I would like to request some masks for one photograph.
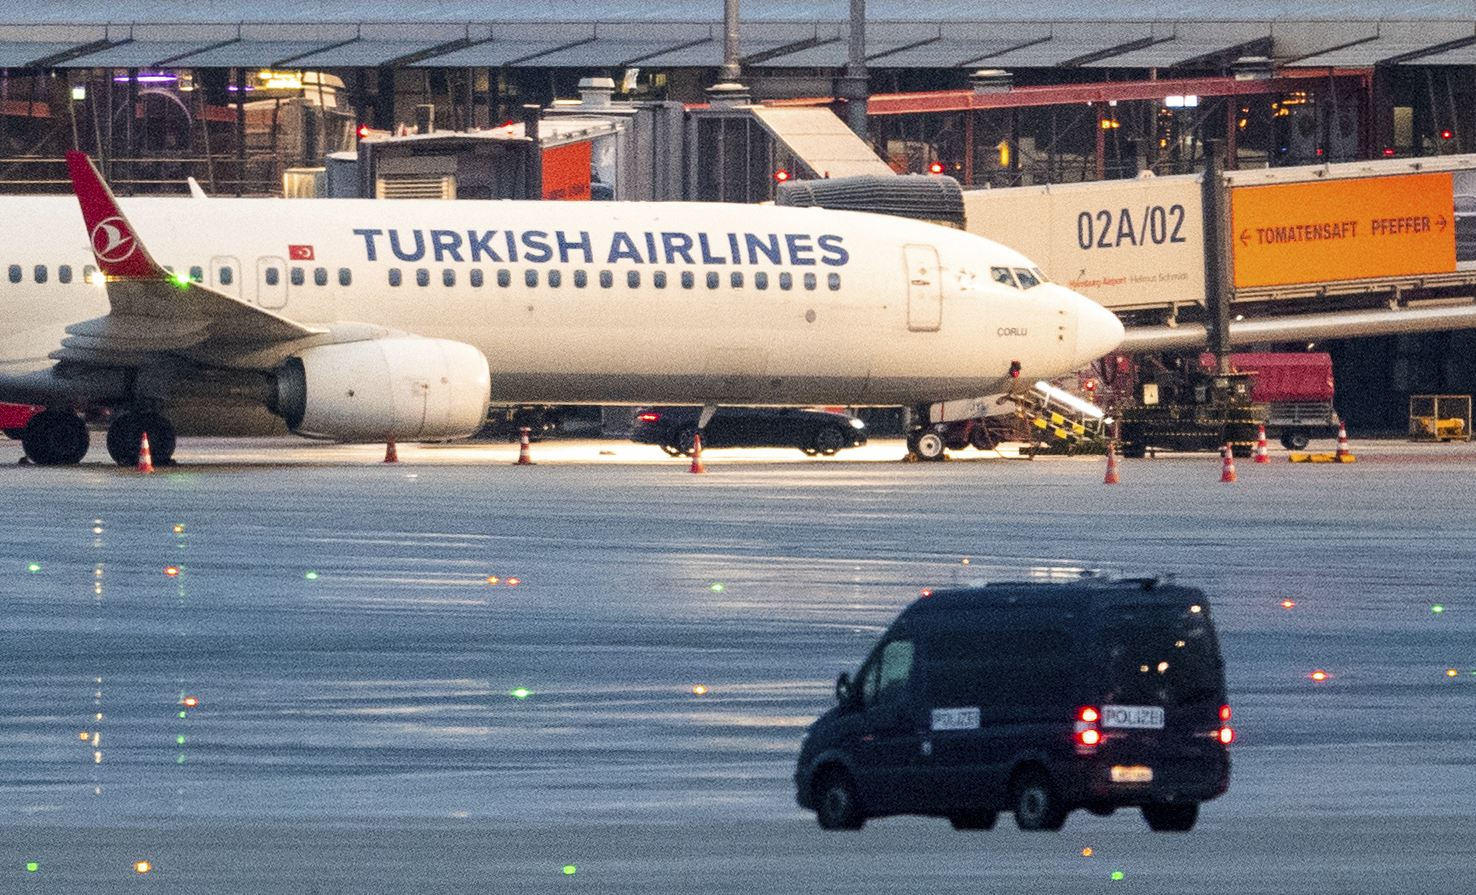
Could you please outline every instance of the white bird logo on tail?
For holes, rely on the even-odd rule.
[[[97,224],[92,230],[91,239],[95,253],[100,261],[111,263],[119,262],[129,257],[134,251],[136,244],[134,235],[121,217],[114,216],[105,219]]]

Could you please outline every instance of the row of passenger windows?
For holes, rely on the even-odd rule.
[[[549,269],[543,279],[550,288],[558,288],[564,284],[564,273],[557,269]],[[523,270],[523,284],[531,289],[540,285],[540,272],[536,267]],[[753,288],[764,291],[770,287],[770,273],[756,272],[751,275]],[[778,290],[792,290],[795,285],[794,274],[782,272],[775,276]],[[704,275],[706,288],[712,290],[721,289],[723,278],[721,272],[709,271]],[[509,288],[513,283],[513,273],[507,269],[499,269],[494,273],[498,287]],[[698,275],[692,271],[682,271],[679,275],[680,286],[685,289],[695,289]],[[609,289],[615,287],[615,273],[609,270],[598,271],[598,282],[601,288]],[[642,275],[639,270],[627,270],[624,281],[629,289],[641,288]],[[733,271],[728,274],[728,288],[740,289],[745,287],[745,272]],[[667,271],[654,271],[651,275],[651,285],[658,289],[668,288]],[[818,288],[819,281],[817,273],[807,272],[800,279],[804,289],[812,291]],[[585,288],[589,282],[587,271],[573,270],[571,278],[574,288]],[[415,283],[423,288],[431,283],[431,271],[421,268],[414,271]],[[447,287],[456,286],[457,272],[447,267],[441,271],[441,284]],[[484,285],[484,272],[473,268],[468,275],[469,285],[478,289]],[[388,282],[391,287],[400,287],[404,279],[400,268],[389,268]],[[833,272],[826,275],[826,285],[833,292],[841,288],[841,274]]]
[[[23,282],[24,278],[23,266],[17,264],[10,264],[8,270],[8,278],[10,283],[17,284]],[[57,282],[68,285],[73,279],[73,268],[69,265],[60,265],[57,269]],[[35,265],[32,272],[34,283],[46,283],[49,278],[49,271],[47,265]],[[82,277],[84,282],[90,280],[96,268],[90,264],[83,267]]]
[[[277,286],[281,281],[281,269],[267,266],[262,272],[265,286]],[[288,268],[288,278],[293,287],[306,284],[307,270],[301,267]],[[759,291],[770,288],[770,273],[753,272],[751,285]],[[556,288],[563,286],[564,273],[551,268],[543,279],[549,287]],[[815,291],[818,287],[818,274],[807,271],[799,277],[804,290]],[[529,288],[539,286],[540,272],[535,267],[523,271],[523,284]],[[722,287],[722,273],[708,270],[705,274],[706,289],[715,290]],[[327,287],[330,277],[328,268],[318,267],[312,270],[313,284]],[[794,274],[782,272],[775,275],[778,290],[794,289]],[[72,283],[74,269],[69,265],[59,265],[56,272],[57,282],[64,284]],[[685,289],[695,289],[698,276],[692,270],[679,273],[680,286]],[[728,274],[729,289],[744,289],[746,275],[738,270]],[[505,268],[495,272],[497,286],[507,288],[512,285],[513,273]],[[220,286],[233,285],[234,270],[230,267],[220,267],[217,272]],[[633,289],[641,287],[642,275],[639,270],[628,270],[625,276],[626,286]],[[650,283],[657,289],[668,288],[667,271],[653,271]],[[11,264],[8,271],[9,281],[18,285],[25,279],[22,265]],[[603,270],[598,272],[598,283],[603,288],[614,288],[615,272]],[[31,272],[35,283],[47,283],[49,276],[47,265],[36,265]],[[421,267],[413,272],[417,286],[428,286],[432,277],[429,270]],[[484,286],[484,271],[472,268],[468,276],[468,283],[475,288]],[[583,269],[572,271],[572,281],[575,288],[586,288],[589,278]],[[348,267],[337,270],[337,284],[346,287],[352,285],[352,272]],[[457,274],[454,269],[443,269],[440,278],[443,286],[456,286]],[[826,275],[826,285],[833,292],[841,288],[840,273],[832,272]],[[389,285],[396,288],[402,284],[402,271],[392,267],[388,272]],[[204,269],[193,265],[189,270],[189,279],[195,282],[204,282]],[[83,282],[89,281],[97,269],[87,264],[82,271]],[[1002,268],[995,268],[997,280],[999,271],[1009,272]]]

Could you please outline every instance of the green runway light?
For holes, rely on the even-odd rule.
[[[182,745],[186,742],[186,737],[183,735],[177,735],[177,744]]]
[[[308,580],[317,580],[319,576],[315,571],[310,571],[305,574],[305,578]]]
[[[34,573],[40,571],[40,565],[36,563],[32,563],[28,565],[28,571]]]
[[[525,688],[518,688],[510,691],[510,695],[520,700],[525,699],[530,695],[530,691]]]
[[[25,869],[29,872],[34,872],[38,871],[39,867],[38,862],[28,862]]]
[[[724,591],[724,586],[720,583],[715,583],[711,585],[711,590],[716,593],[720,593]]]
[[[1111,875],[1111,879],[1115,881],[1121,881],[1124,877],[1124,873],[1120,871],[1114,871]]]
[[[565,865],[562,869],[563,874],[571,876],[577,872],[577,866],[571,864],[569,865]]]
[[[1431,611],[1434,613],[1441,613],[1445,610],[1442,604],[1436,604],[1431,607]]]

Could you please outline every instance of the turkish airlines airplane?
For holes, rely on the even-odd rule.
[[[82,412],[111,411],[108,451],[119,464],[135,464],[144,431],[156,462],[167,462],[174,449],[174,419],[187,414],[195,432],[286,429],[307,437],[347,441],[444,440],[469,436],[483,424],[488,404],[926,404],[1006,391],[1019,375],[1030,383],[1083,367],[1117,347],[1124,328],[1110,311],[1046,278],[1021,254],[977,236],[912,220],[810,208],[683,203],[138,198],[119,203],[84,153],[67,157],[76,197],[7,197],[0,227],[0,401],[47,406],[23,430],[25,454],[38,465],[77,464],[89,448]]]

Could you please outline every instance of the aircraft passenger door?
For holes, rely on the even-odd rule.
[[[259,306],[268,309],[279,309],[285,307],[287,300],[287,264],[281,257],[264,256],[257,259],[256,299]]]
[[[227,256],[217,256],[210,259],[209,283],[214,288],[226,294],[239,298],[241,294],[241,266],[238,258]]]
[[[908,328],[912,331],[938,331],[941,324],[942,300],[941,277],[937,252],[934,247],[922,245],[905,245],[904,250],[908,288]]]

